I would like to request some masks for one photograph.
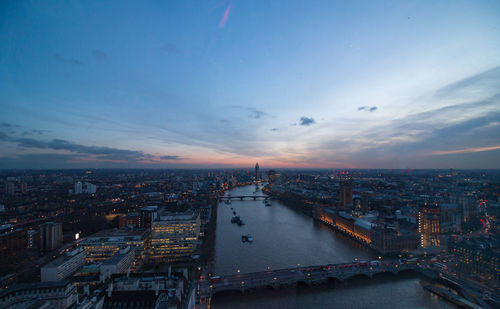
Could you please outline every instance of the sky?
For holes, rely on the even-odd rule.
[[[187,168],[252,167],[257,161],[262,168],[500,168],[500,1],[492,1],[122,1],[14,1],[0,1],[0,169],[91,168]]]

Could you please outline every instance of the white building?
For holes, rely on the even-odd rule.
[[[95,194],[96,192],[97,186],[88,182],[86,182],[84,188],[84,192],[88,194]]]
[[[59,281],[64,279],[70,276],[74,273],[81,267],[85,264],[86,253],[82,248],[78,248],[60,257],[41,267],[41,281],[44,282]]]
[[[104,278],[108,278],[113,274],[122,274],[127,273],[134,261],[135,257],[135,251],[129,246],[122,249],[117,253],[116,253],[110,258],[102,263],[100,270]]]
[[[74,193],[77,194],[81,194],[82,192],[83,187],[82,182],[79,181],[75,183],[75,188]]]

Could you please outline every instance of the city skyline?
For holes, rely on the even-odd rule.
[[[43,4],[3,1],[0,8],[0,72],[0,169],[61,168],[148,168],[253,167],[257,161],[263,168],[494,168],[500,168],[500,38],[500,3],[492,1],[463,2],[345,3],[316,2],[314,6],[298,2],[243,2],[237,1],[130,4],[119,2],[99,2]]]

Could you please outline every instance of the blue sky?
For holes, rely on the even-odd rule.
[[[248,167],[258,161],[265,167],[410,168],[500,168],[500,3],[496,1],[350,1],[346,2],[316,1],[101,1],[42,2],[2,1],[0,10],[0,168],[211,167]]]

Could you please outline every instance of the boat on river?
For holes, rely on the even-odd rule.
[[[251,234],[246,234],[248,235],[242,235],[242,242],[253,242],[253,238]]]

